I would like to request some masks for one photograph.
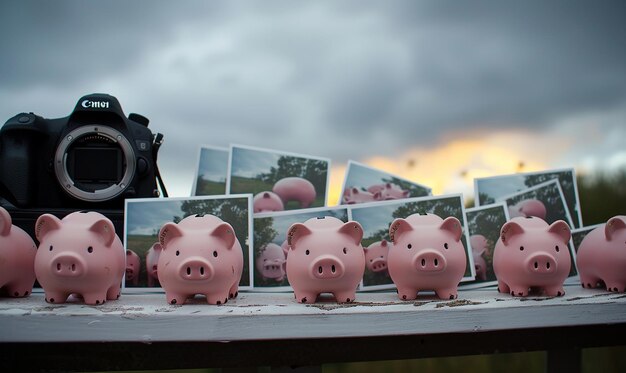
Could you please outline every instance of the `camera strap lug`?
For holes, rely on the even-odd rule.
[[[152,150],[154,163],[155,173],[159,188],[161,189],[163,197],[169,197],[166,189],[158,167],[157,161],[157,157],[158,151],[164,140],[164,136],[160,133],[156,133],[153,137],[153,143]]]

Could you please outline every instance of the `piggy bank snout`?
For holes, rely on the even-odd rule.
[[[281,269],[284,262],[285,261],[275,260],[268,260],[263,263],[263,266],[264,270],[269,271],[276,271]]]
[[[387,269],[387,260],[382,258],[377,258],[370,262],[370,266],[372,270],[372,271],[377,272]]]
[[[343,264],[337,257],[330,255],[324,255],[319,257],[312,263],[311,268],[311,273],[314,278],[321,279],[336,279],[340,278],[344,275],[345,269]]]
[[[553,256],[546,253],[538,253],[528,257],[526,260],[526,268],[530,273],[549,274],[556,272],[557,268],[557,262]]]
[[[179,269],[179,275],[183,280],[196,281],[207,281],[212,279],[214,272],[213,267],[210,262],[203,258],[199,257],[191,257],[181,263]]]
[[[422,272],[439,272],[445,270],[447,265],[445,257],[437,251],[432,249],[424,249],[417,253],[414,258],[413,261],[414,268]]]
[[[78,277],[82,275],[86,272],[87,265],[83,258],[79,255],[74,253],[69,252],[60,254],[53,259],[51,263],[51,273],[63,277]]]

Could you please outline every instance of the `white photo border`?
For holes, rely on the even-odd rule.
[[[253,220],[260,218],[271,218],[285,216],[290,216],[304,214],[314,214],[320,212],[334,211],[345,210],[347,215],[348,220],[350,220],[350,216],[349,207],[346,205],[342,205],[338,206],[331,206],[301,209],[272,212],[257,213],[253,215]],[[277,286],[269,287],[257,286],[254,282],[254,274],[252,271],[256,272],[256,264],[254,261],[254,255],[256,251],[256,246],[251,252],[251,278],[252,280],[251,284],[252,288],[255,292],[293,292],[293,288],[290,286]]]
[[[206,149],[228,153],[231,151],[228,147],[223,147],[208,145],[203,144],[198,147],[197,155],[196,160],[197,158],[194,177],[192,184],[192,188],[190,196],[196,196],[197,188],[197,182],[200,170],[200,166],[202,153],[202,149]],[[225,168],[227,168],[225,176],[226,181],[228,181],[228,163]],[[226,195],[227,190],[226,187],[223,195]],[[230,156],[228,154],[227,160]]]
[[[480,211],[501,207],[503,209],[505,217],[505,223],[509,221],[510,219],[508,208],[505,201],[469,208],[465,210],[465,218],[468,222],[468,214]],[[495,286],[497,286],[497,280],[491,281],[475,282],[477,281],[475,278],[472,282],[459,286],[459,289],[466,290]],[[470,246],[470,253],[472,250],[471,243],[472,242],[468,241],[468,245]],[[469,226],[468,228],[468,236],[469,234]],[[491,250],[495,250],[495,247]],[[473,255],[472,258],[473,261]]]
[[[253,213],[252,198],[252,194],[235,194],[231,195],[220,195],[200,196],[182,197],[152,198],[142,198],[126,199],[124,207],[124,229],[123,246],[125,251],[127,250],[128,240],[128,204],[155,203],[162,203],[176,201],[218,200],[239,199],[247,199],[248,211],[248,256],[247,261],[249,266],[252,265],[251,259],[254,243],[253,219],[252,218]],[[122,293],[130,294],[143,293],[164,293],[163,287],[126,287],[125,274],[122,283]],[[239,290],[247,291],[252,289],[252,273],[250,268],[248,281],[250,285],[246,286],[240,286]],[[244,256],[244,267],[246,264],[246,259]]]
[[[324,206],[320,207],[327,207],[329,203],[329,198],[330,176],[332,163],[330,158],[316,156],[285,151],[251,146],[231,143],[229,147],[230,151],[228,159],[226,186],[226,194],[231,194],[231,181],[232,175],[233,149],[235,148],[261,152],[282,155],[315,160],[327,162],[327,172],[325,189]]]
[[[458,198],[461,208],[461,215],[463,219],[462,225],[463,227],[463,234],[467,243],[467,247],[464,247],[467,261],[467,266],[469,266],[470,274],[469,276],[465,276],[461,279],[461,283],[475,280],[475,271],[473,259],[471,253],[471,249],[469,245],[469,239],[463,195],[464,194],[458,193],[444,195],[417,197],[385,201],[372,202],[352,205],[342,205],[344,206],[348,206],[349,220],[355,221],[352,214],[354,210],[359,209],[379,207],[383,207],[391,205],[398,205],[428,201],[454,198]],[[395,289],[396,285],[392,282],[391,284],[365,286],[362,279],[358,289],[361,291],[371,291]]]

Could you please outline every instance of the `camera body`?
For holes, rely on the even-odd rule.
[[[148,128],[148,119],[138,114],[125,116],[117,99],[107,94],[91,94],[81,98],[72,113],[67,118],[47,119],[32,113],[21,113],[9,119],[0,130],[0,196],[13,206],[6,207],[26,221],[36,219],[41,212],[51,212],[60,217],[77,210],[101,211],[115,221],[123,217],[124,202],[125,198],[154,197],[159,195],[157,184],[158,170],[155,159],[163,135],[154,135]],[[32,231],[34,227],[27,226],[27,231]]]

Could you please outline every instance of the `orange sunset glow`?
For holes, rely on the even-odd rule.
[[[552,166],[548,163],[550,152],[567,150],[567,144],[546,144],[536,135],[518,131],[493,134],[482,138],[460,139],[452,140],[433,148],[417,148],[407,151],[395,159],[387,157],[375,156],[362,160],[365,164],[415,182],[431,187],[434,195],[453,193],[463,193],[466,200],[473,196],[473,184],[475,178],[522,172],[540,171]],[[329,205],[338,204],[346,168],[346,164],[332,166],[329,191]]]

